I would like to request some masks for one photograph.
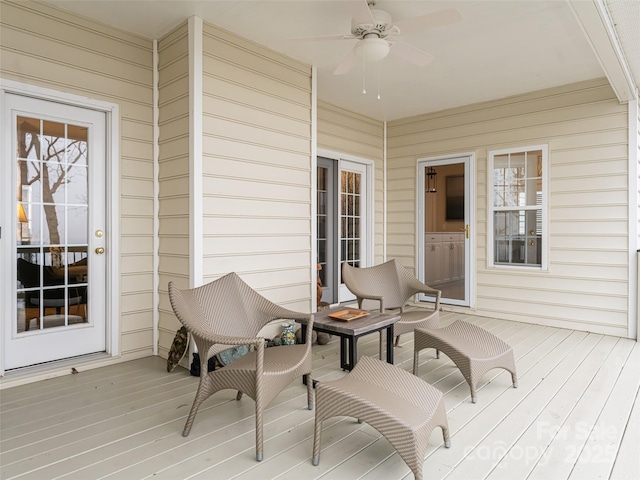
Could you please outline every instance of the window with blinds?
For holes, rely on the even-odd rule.
[[[491,266],[512,266],[543,267],[546,263],[545,249],[546,241],[545,222],[546,216],[545,187],[547,178],[547,145],[489,152],[488,160],[489,182],[489,225],[488,234],[490,238],[488,244],[491,250],[488,254]]]

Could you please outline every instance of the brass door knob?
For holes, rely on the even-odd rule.
[[[101,255],[99,254],[104,254],[105,250],[103,247],[98,247],[95,249],[95,253]]]

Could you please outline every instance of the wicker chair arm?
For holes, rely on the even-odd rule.
[[[306,333],[305,342],[308,346],[309,351],[311,349],[312,339],[313,330],[314,316],[315,315],[311,314],[309,320],[307,321],[306,328]]]
[[[205,334],[199,333],[201,334],[196,335],[212,346],[217,345],[227,345],[231,347],[233,346],[248,345],[252,345],[257,346],[260,342],[264,343],[266,338],[260,337],[236,337],[219,335]]]
[[[356,296],[358,303],[359,308],[362,308],[362,304],[364,300],[369,300],[378,301],[380,304],[380,312],[384,314],[384,297],[381,295],[375,295],[364,292],[360,290],[355,286],[349,286],[349,290]]]
[[[405,280],[410,288],[416,292],[414,293],[422,293],[435,296],[436,300],[435,307],[437,311],[440,307],[441,291],[425,284],[414,277],[406,277]]]
[[[274,315],[272,321],[281,319],[288,320],[304,320],[309,321],[312,315],[287,309],[274,304],[272,308],[269,312]]]

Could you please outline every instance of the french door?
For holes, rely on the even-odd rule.
[[[2,205],[12,209],[14,221],[2,229],[3,263],[8,267],[4,277],[10,287],[2,289],[3,311],[10,314],[3,315],[4,369],[10,369],[106,350],[105,302],[106,280],[105,248],[106,170],[106,118],[103,112],[7,93],[3,103],[3,122],[2,171],[4,175]]]
[[[334,160],[318,156],[317,163],[317,253],[318,273],[322,286],[322,294],[319,301],[331,304],[338,303],[338,275],[339,265],[337,259],[338,244],[336,240],[338,233],[337,197],[338,185],[338,162]]]
[[[369,215],[368,210],[367,167],[363,164],[344,160],[340,162],[339,229],[340,274],[344,263],[357,267],[369,266],[368,248],[371,239],[367,236]],[[353,294],[342,281],[340,276],[339,287],[339,301],[342,302],[355,299]]]
[[[356,297],[350,292],[341,280],[341,267],[346,262],[355,267],[369,266],[372,261],[371,257],[373,236],[370,230],[372,224],[371,176],[369,164],[350,160],[318,157],[317,212],[317,244],[319,275],[323,285],[322,301],[330,304],[352,300]]]

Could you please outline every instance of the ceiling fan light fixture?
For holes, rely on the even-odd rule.
[[[386,40],[376,36],[372,36],[363,39],[359,41],[355,48],[355,55],[367,63],[375,63],[385,58],[389,54],[390,46]]]

